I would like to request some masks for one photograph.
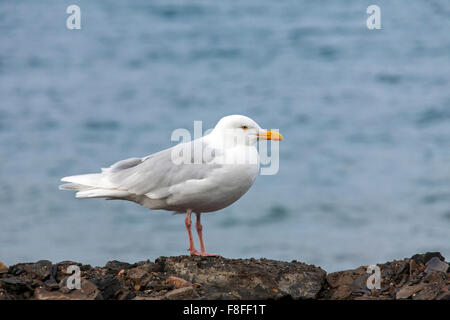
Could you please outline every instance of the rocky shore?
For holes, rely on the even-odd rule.
[[[374,299],[391,300],[396,299],[433,300],[450,299],[450,271],[447,263],[440,253],[435,252],[415,255],[410,258],[379,264],[380,276],[379,288],[369,289],[367,285],[368,279],[375,286],[374,274],[367,273],[367,266],[362,266],[356,269],[337,272],[328,274],[319,267],[295,261],[286,262],[263,259],[231,259],[211,257],[191,257],[187,256],[169,257],[160,257],[153,262],[145,261],[132,264],[116,261],[109,262],[103,267],[93,267],[70,261],[66,261],[54,264],[50,261],[42,260],[35,263],[21,263],[8,267],[0,262],[0,300],[31,299],[37,300],[122,299],[146,300],[197,299],[326,299],[357,300]],[[68,289],[67,283],[75,284],[73,275],[68,272],[69,266],[78,266],[80,271],[81,288]]]

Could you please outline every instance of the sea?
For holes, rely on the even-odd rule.
[[[171,135],[178,128],[194,131],[194,121],[201,121],[204,129],[212,128],[223,115],[240,114],[253,118],[262,128],[278,129],[285,139],[279,143],[279,167],[276,174],[259,176],[247,194],[228,208],[201,216],[207,251],[229,258],[264,258],[288,261],[295,260],[316,265],[330,272],[399,259],[428,251],[438,251],[450,259],[450,2],[443,0],[414,1],[362,0],[329,1],[283,0],[198,1],[164,0],[92,1],[82,0],[0,1],[0,260],[7,265],[46,259],[56,262],[68,260],[99,266],[111,260],[134,262],[165,256],[187,255],[188,240],[183,216],[164,211],[152,211],[131,202],[96,199],[76,199],[73,192],[57,190],[63,176],[97,172],[117,161],[132,157],[142,157],[175,145]],[[376,4],[378,15],[367,8]],[[67,10],[74,4],[80,11]]]

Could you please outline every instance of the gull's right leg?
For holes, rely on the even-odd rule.
[[[202,231],[203,229],[200,218],[201,214],[202,213],[196,213],[197,218],[196,223],[196,228],[200,242],[201,252],[199,255],[204,256],[212,256],[219,257],[219,255],[217,254],[213,254],[207,253],[205,247],[203,239]]]

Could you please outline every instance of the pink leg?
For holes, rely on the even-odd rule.
[[[189,248],[188,250],[192,256],[193,255],[199,254],[198,251],[196,251],[195,247],[191,230],[191,215],[192,211],[189,209],[187,212],[185,220],[185,223],[188,234],[189,242]]]
[[[205,248],[202,233],[202,227],[200,219],[200,213],[196,213],[197,218],[196,221],[196,228],[200,243],[201,251],[200,255],[203,256],[220,256],[217,254],[211,254],[207,253]]]

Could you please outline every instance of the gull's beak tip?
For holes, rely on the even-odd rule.
[[[260,133],[258,133],[258,138],[264,139],[267,140],[279,141],[283,140],[283,136],[278,132],[276,131],[265,130],[264,132]]]

